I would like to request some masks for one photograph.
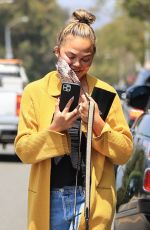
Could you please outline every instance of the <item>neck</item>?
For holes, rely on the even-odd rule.
[[[80,79],[81,85],[82,87],[85,92],[88,93],[89,90],[86,76],[87,75],[83,76],[81,80]]]

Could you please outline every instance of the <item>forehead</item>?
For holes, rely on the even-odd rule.
[[[91,40],[88,38],[84,38],[77,36],[68,35],[65,39],[63,43],[62,43],[60,48],[67,52],[68,51],[69,53],[69,51],[74,53],[83,52],[81,53],[91,54],[93,53],[93,49],[94,47]]]

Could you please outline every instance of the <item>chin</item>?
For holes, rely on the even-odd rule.
[[[83,76],[81,75],[77,75],[78,79],[81,80]]]
[[[77,74],[78,79],[80,80],[87,75],[85,74],[87,73],[79,73],[81,74]]]

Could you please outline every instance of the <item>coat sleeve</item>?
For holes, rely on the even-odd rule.
[[[22,96],[20,112],[18,128],[18,132],[16,137],[15,140],[15,149],[16,153],[19,157],[24,163],[29,163],[33,164],[46,159],[62,155],[66,153],[68,154],[70,151],[70,142],[67,133],[62,133],[51,131],[48,130],[48,128],[44,130],[40,131],[39,132],[38,118],[35,109],[32,97],[30,92],[32,91],[27,88],[24,91]]]
[[[92,141],[92,145],[95,150],[103,155],[107,157],[115,164],[122,164],[126,163],[130,156],[132,152],[133,145],[132,140],[132,136],[130,130],[126,121],[124,117],[120,100],[117,94],[116,96],[113,103],[109,113],[107,117],[105,125],[100,136],[96,137],[94,136]]]

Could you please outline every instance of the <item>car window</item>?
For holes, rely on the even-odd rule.
[[[150,137],[150,114],[144,114],[139,120],[136,125],[135,128],[135,133]]]
[[[141,85],[146,84],[147,81],[150,81],[148,80],[150,77],[150,70],[142,69],[141,70],[138,74],[137,78],[135,82],[135,85]]]
[[[19,65],[11,64],[6,64],[0,63],[0,77],[4,77],[9,76],[9,77],[11,76],[15,77],[13,76],[17,77],[20,77],[20,67]]]
[[[149,77],[146,81],[145,84],[149,86],[150,86],[150,75]]]

